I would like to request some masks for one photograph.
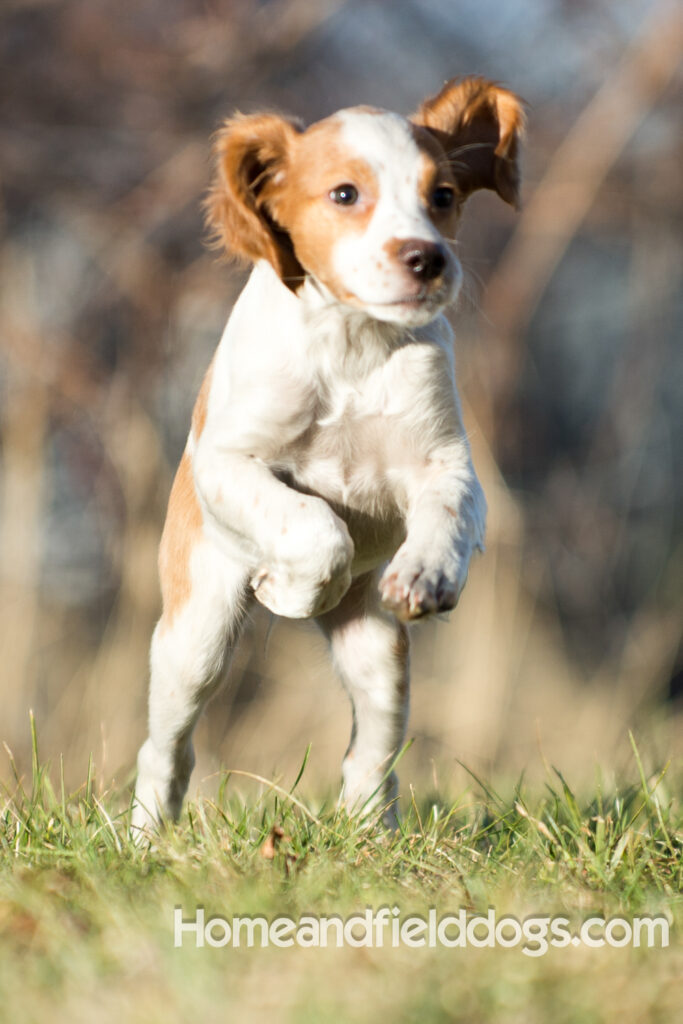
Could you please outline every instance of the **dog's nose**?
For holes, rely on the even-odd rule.
[[[420,281],[430,281],[440,276],[446,265],[446,253],[441,245],[428,241],[417,239],[407,239],[398,251],[398,257],[410,272]]]

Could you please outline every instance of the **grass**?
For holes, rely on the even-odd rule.
[[[242,1020],[373,1022],[389,1014],[393,1021],[548,1022],[670,1021],[679,1007],[674,985],[683,972],[682,947],[678,937],[683,916],[682,817],[669,770],[647,776],[634,743],[634,782],[620,792],[605,793],[598,781],[589,799],[580,799],[558,773],[550,772],[544,793],[527,795],[522,782],[503,795],[478,780],[456,800],[412,798],[395,836],[349,818],[330,803],[314,804],[279,786],[224,772],[215,798],[189,802],[179,825],[165,831],[153,848],[135,848],[126,835],[129,790],[99,792],[92,770],[79,792],[69,794],[39,758],[34,726],[32,776],[22,781],[9,757],[13,777],[0,794],[0,1019],[126,1022]],[[187,920],[202,905],[207,916],[350,914],[382,906],[399,906],[403,915],[466,911],[517,916],[563,914],[576,926],[586,918],[665,913],[672,922],[669,948],[550,949],[545,956],[528,957],[518,948],[254,948],[173,947],[173,911],[179,906]]]

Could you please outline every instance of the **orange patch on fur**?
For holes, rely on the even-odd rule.
[[[331,265],[333,242],[342,234],[363,231],[368,223],[378,197],[375,176],[366,162],[351,155],[340,139],[340,121],[332,116],[302,131],[299,125],[273,114],[238,116],[225,122],[215,142],[217,171],[206,203],[207,219],[217,243],[250,260],[267,259],[289,287],[295,290],[303,279],[303,270],[312,272],[342,298]],[[353,183],[362,193],[362,203],[347,208],[336,205],[328,196],[332,188],[347,183]]]
[[[446,239],[453,241],[466,197],[460,190],[440,144],[424,129],[414,125],[413,133],[420,152],[420,165],[418,181],[418,188],[421,200],[433,223]],[[454,200],[451,206],[444,209],[435,207],[432,200],[435,189],[440,186],[450,186],[455,191]]]
[[[186,451],[182,457],[171,491],[166,519],[159,551],[159,571],[163,605],[162,628],[167,628],[188,599],[191,592],[190,559],[193,546],[202,529],[202,515],[195,488],[191,460]]]
[[[448,81],[438,94],[425,101],[411,119],[418,126],[426,127],[443,147],[444,154],[451,163],[453,174],[463,197],[480,188],[494,189],[508,203],[517,207],[519,200],[519,146],[524,130],[525,119],[522,103],[516,95],[488,80],[476,76]]]
[[[263,258],[268,260],[285,281],[300,277],[301,269],[294,256],[288,239],[279,232],[264,201],[267,187],[287,164],[289,153],[300,129],[297,124],[273,113],[247,116],[237,116],[226,121],[217,135],[214,146],[216,173],[205,205],[207,225],[211,228],[215,244],[220,247],[224,246],[235,255],[253,261]]]
[[[286,230],[292,240],[297,259],[304,268],[312,272],[340,298],[349,298],[338,280],[332,266],[332,255],[335,241],[345,235],[362,233],[367,228],[379,196],[376,176],[366,161],[351,154],[340,138],[340,123],[332,116],[314,126],[298,137],[290,155],[290,162],[280,181],[264,188],[264,199],[272,213],[274,220]],[[359,190],[359,202],[348,207],[337,205],[330,198],[330,191],[343,184],[352,184]]]

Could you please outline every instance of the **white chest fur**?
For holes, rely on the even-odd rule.
[[[238,451],[259,460],[296,490],[323,497],[348,524],[356,548],[355,571],[364,571],[393,554],[403,538],[409,490],[414,490],[416,478],[428,474],[433,451],[452,433],[454,387],[450,329],[443,317],[412,332],[340,309],[310,282],[297,298],[286,289],[266,263],[256,268],[226,329],[216,360],[202,444]]]

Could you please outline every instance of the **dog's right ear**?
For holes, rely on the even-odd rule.
[[[291,241],[285,229],[274,220],[269,209],[269,201],[285,178],[292,147],[302,127],[276,114],[258,114],[246,116],[239,115],[226,121],[216,135],[214,147],[216,166],[214,178],[205,203],[206,219],[214,244],[250,261],[267,259],[286,283],[302,275],[303,271],[295,256]]]

